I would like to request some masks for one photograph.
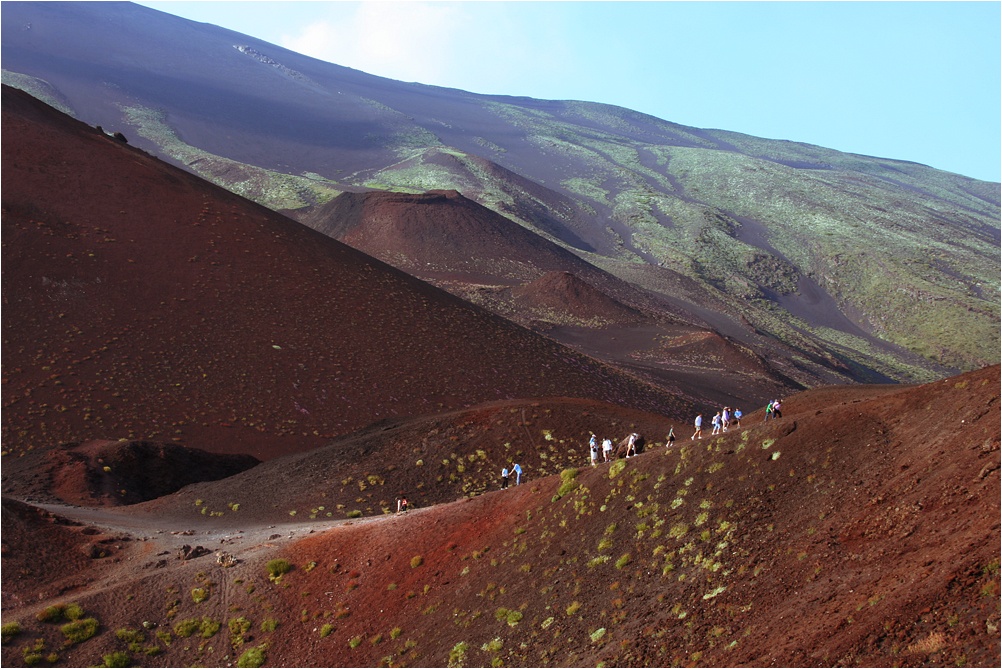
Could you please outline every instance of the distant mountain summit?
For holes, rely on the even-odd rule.
[[[2,56],[4,80],[111,132],[121,131],[130,143],[267,206],[305,219],[341,193],[367,191],[455,191],[670,305],[675,315],[685,312],[751,350],[799,385],[849,381],[926,380],[1000,361],[1000,186],[905,161],[849,154],[822,147],[684,126],[611,105],[485,95],[389,80],[317,60],[232,31],[191,22],[128,3],[13,3],[2,4]],[[472,284],[452,288],[466,297],[476,290]],[[496,257],[497,265],[513,269],[511,257]],[[471,256],[482,272],[488,258]]]

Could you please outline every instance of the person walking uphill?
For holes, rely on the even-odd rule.
[[[520,479],[522,472],[520,465],[516,463],[513,468],[513,472],[516,477],[516,485],[520,485]]]
[[[694,423],[695,431],[690,440],[694,440],[698,438],[701,439],[702,429],[702,425],[703,417],[700,412],[695,419]]]
[[[611,439],[605,438],[602,443],[602,448],[604,461],[607,462],[610,460],[613,448]]]
[[[590,456],[591,465],[596,466],[598,461],[599,455],[599,447],[598,442],[596,437],[593,433],[589,442]]]
[[[506,489],[508,485],[509,477],[509,471],[507,467],[503,467],[501,474],[501,489]]]

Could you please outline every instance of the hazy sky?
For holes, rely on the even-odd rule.
[[[484,93],[601,102],[622,106],[685,125],[736,131],[762,137],[806,142],[848,152],[913,161],[980,179],[999,181],[1002,161],[1002,2],[582,2],[476,1],[234,2],[141,2],[148,7],[244,33],[314,57],[381,76]]]

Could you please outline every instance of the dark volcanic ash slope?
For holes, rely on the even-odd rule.
[[[4,449],[9,453],[58,443],[117,438],[171,440],[217,452],[247,452],[263,458],[286,449],[301,450],[388,416],[409,415],[512,397],[583,396],[676,414],[688,413],[687,404],[402,273],[310,229],[169,166],[53,110],[25,94],[5,87],[3,94],[3,408]]]

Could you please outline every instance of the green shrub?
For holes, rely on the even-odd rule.
[[[81,643],[94,636],[97,632],[99,624],[95,618],[91,617],[70,622],[62,626],[61,630],[64,635],[71,644]]]
[[[250,667],[254,668],[263,666],[266,660],[266,653],[265,655],[266,646],[263,644],[260,646],[249,648],[237,659],[237,667]]]
[[[291,571],[293,567],[288,561],[282,558],[274,559],[266,563],[266,567],[270,579],[274,581],[278,579],[285,574]]]
[[[617,460],[610,465],[609,474],[609,478],[612,479],[616,477],[625,468],[627,464],[626,460]]]
[[[462,667],[465,660],[466,652],[468,649],[468,642],[459,642],[449,651],[448,667]]]
[[[45,622],[52,623],[61,621],[63,618],[63,613],[66,606],[62,604],[47,606],[36,615],[36,619],[40,622]]]
[[[179,637],[185,638],[189,637],[199,629],[200,623],[199,619],[186,619],[176,623],[173,630],[175,635]]]
[[[131,659],[128,653],[121,651],[116,651],[103,655],[103,667],[110,668],[118,668],[131,666]]]
[[[263,621],[261,625],[261,632],[273,632],[279,626],[279,622],[274,619],[268,618]]]
[[[13,621],[12,622],[4,623],[0,627],[0,635],[2,635],[2,643],[5,645],[12,639],[21,633],[22,630],[19,622]]]
[[[606,628],[600,628],[590,634],[590,639],[591,637],[592,642],[596,642],[604,636],[606,632]]]
[[[38,638],[33,645],[27,646],[23,648],[22,653],[25,664],[29,666],[33,666],[44,659],[45,640],[41,638]]]
[[[568,468],[560,472],[561,484],[557,491],[556,496],[558,499],[568,494],[578,487],[579,484],[575,480],[578,475],[579,471],[577,468]]]
[[[630,554],[624,554],[616,561],[615,565],[617,569],[623,569],[626,565],[630,563],[632,559]]]
[[[191,595],[195,604],[200,603],[204,601],[208,598],[209,594],[209,590],[206,588],[192,588]]]
[[[396,627],[391,630],[390,635],[391,639],[395,639],[399,637],[402,633],[402,629],[400,627]]]
[[[349,640],[349,645],[352,649],[357,648],[361,644],[362,640],[361,636],[356,636]]]
[[[73,621],[81,619],[85,614],[84,609],[79,605],[75,603],[71,603],[66,605],[63,611],[63,616],[68,620]]]
[[[345,515],[349,518],[357,518],[362,516],[363,515],[362,511],[356,509],[351,511],[350,511]]]
[[[423,557],[419,555],[413,557],[410,561],[410,566],[413,568],[417,568],[423,564]]]
[[[334,631],[334,626],[330,624],[324,624],[320,629],[320,638],[324,638],[330,635]]]
[[[567,607],[566,611],[567,615],[571,616],[577,613],[577,612],[581,607],[581,603],[578,601],[574,601]]]

